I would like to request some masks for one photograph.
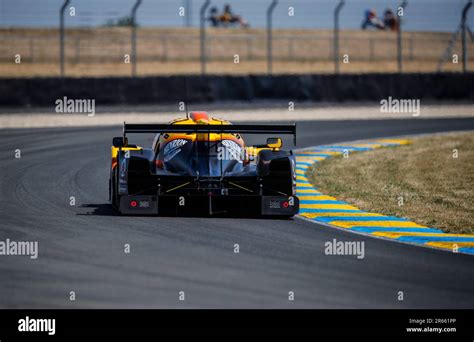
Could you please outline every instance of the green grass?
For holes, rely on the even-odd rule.
[[[367,152],[350,154],[349,158],[330,158],[312,166],[307,172],[307,176],[320,191],[352,204],[363,210],[407,218],[421,224],[441,229],[450,233],[474,233],[474,132],[454,133],[421,137],[413,139],[413,144],[399,147],[383,148]],[[458,150],[458,158],[454,158],[454,150]],[[404,203],[399,203],[401,197]]]

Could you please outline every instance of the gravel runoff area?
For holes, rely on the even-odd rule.
[[[325,120],[341,120],[394,119],[474,117],[474,104],[434,103],[420,105],[420,112],[418,116],[411,113],[383,112],[380,103],[352,103],[342,104],[298,102],[284,101],[268,102],[264,101],[255,103],[229,102],[190,105],[188,110],[193,111],[205,110],[217,117],[221,117],[231,121],[302,121]],[[86,113],[56,113],[54,103],[50,107],[32,108],[0,108],[0,128],[72,127],[95,126],[108,126],[119,125],[124,122],[145,123],[165,123],[175,118],[183,116],[184,113],[179,111],[177,105],[107,106],[97,105],[93,116]]]

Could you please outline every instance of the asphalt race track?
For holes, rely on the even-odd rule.
[[[365,237],[315,224],[301,219],[285,220],[223,218],[125,217],[117,216],[108,206],[108,177],[111,137],[121,135],[121,127],[96,128],[0,130],[2,178],[0,184],[1,197],[0,240],[39,241],[39,257],[35,261],[25,256],[0,256],[0,308],[431,308],[474,308],[474,257]],[[298,147],[302,147],[367,138],[377,138],[408,134],[474,129],[474,119],[412,119],[406,120],[339,121],[303,122],[298,127]],[[361,260],[353,256],[325,256],[324,243],[335,238],[342,241],[365,241],[365,258]],[[150,144],[152,136],[143,136],[129,141]],[[14,159],[14,149],[21,149],[21,159]],[[178,291],[185,291],[185,301],[178,300]],[[288,291],[294,291],[295,301],[288,301]],[[76,196],[76,206],[70,206],[70,196]],[[130,244],[130,254],[124,253],[124,244]],[[234,254],[234,244],[239,244],[240,254]],[[75,291],[76,301],[70,301],[70,291]],[[398,301],[398,291],[403,291],[404,301]]]

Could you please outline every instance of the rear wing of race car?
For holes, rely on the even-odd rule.
[[[123,133],[125,138],[127,133],[209,133],[230,133],[253,134],[278,134],[293,135],[294,146],[296,144],[296,123],[289,125],[250,125],[246,124],[226,125],[207,125],[199,124],[195,125],[159,124],[128,124],[124,122]]]

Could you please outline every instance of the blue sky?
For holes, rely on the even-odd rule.
[[[409,0],[405,13],[404,29],[411,31],[452,31],[456,29],[459,23],[461,10],[467,0]],[[274,12],[274,26],[284,28],[331,28],[333,24],[333,10],[338,0],[280,0]],[[58,23],[58,12],[64,0],[0,0],[0,27],[56,27]],[[185,5],[186,1],[191,3],[190,15],[193,26],[198,25],[198,18],[199,8],[204,0],[144,0],[138,12],[138,23],[142,26],[151,26],[170,27],[183,26],[185,19],[178,15],[178,8]],[[71,0],[70,6],[75,6],[77,16],[65,18],[68,26],[96,26],[104,24],[107,20],[125,16],[129,14],[135,0]],[[356,29],[360,27],[364,11],[370,8],[375,9],[380,16],[386,8],[395,9],[401,1],[383,0],[346,0],[346,4],[341,13],[341,27],[347,29]],[[271,0],[213,0],[211,4],[221,10],[225,3],[231,4],[234,12],[241,15],[254,27],[265,27],[265,11]],[[291,5],[295,10],[295,17],[288,16],[288,9]],[[472,9],[468,21],[471,27],[474,27]]]

